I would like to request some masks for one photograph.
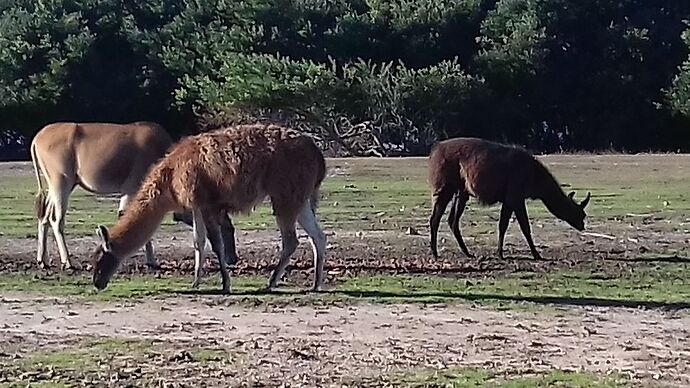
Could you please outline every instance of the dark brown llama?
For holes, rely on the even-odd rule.
[[[551,213],[580,231],[584,230],[585,208],[589,202],[591,194],[587,194],[586,198],[580,203],[574,201],[574,192],[566,195],[556,180],[543,164],[523,149],[474,138],[456,138],[440,142],[433,147],[428,162],[430,183],[432,188],[432,214],[430,218],[431,248],[434,257],[438,258],[437,237],[440,220],[448,204],[452,200],[448,223],[463,253],[469,257],[473,257],[468,251],[460,231],[459,221],[469,197],[473,196],[483,205],[502,203],[498,228],[498,256],[503,259],[503,241],[511,217],[514,213],[535,259],[541,258],[533,242],[525,203],[526,199],[540,199]]]

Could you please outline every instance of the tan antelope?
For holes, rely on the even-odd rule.
[[[430,219],[431,241],[431,249],[434,257],[438,257],[437,246],[437,236],[440,220],[448,204],[452,200],[448,222],[459,245],[464,254],[471,257],[460,232],[459,221],[469,197],[474,196],[481,204],[488,205],[502,203],[498,231],[498,256],[502,259],[504,237],[511,217],[514,212],[535,260],[541,258],[533,242],[525,203],[526,199],[540,199],[551,213],[580,231],[584,230],[585,208],[589,202],[591,194],[587,193],[586,197],[580,204],[574,201],[574,192],[566,195],[556,180],[543,164],[523,149],[474,138],[456,138],[437,143],[431,151],[428,162],[430,184],[432,189],[432,214]]]
[[[38,192],[35,205],[36,215],[38,219],[38,239],[37,262],[43,268],[50,265],[46,249],[48,225],[52,226],[63,268],[72,268],[73,264],[70,260],[64,234],[65,218],[69,196],[77,184],[89,192],[100,194],[121,194],[117,215],[122,213],[137,190],[150,167],[165,154],[172,142],[166,131],[158,124],[146,122],[138,122],[124,125],[103,123],[54,123],[42,128],[33,139],[30,150],[38,184]],[[233,249],[228,256],[236,261],[234,246],[234,230],[229,219],[223,225],[225,238],[232,241],[225,244]],[[159,267],[154,255],[151,240],[145,243],[146,264],[155,268]],[[48,189],[47,195],[43,190],[40,174],[46,179]]]
[[[316,218],[319,188],[325,176],[325,161],[322,153],[312,140],[296,131],[272,125],[243,125],[189,137],[178,142],[164,158],[151,169],[132,203],[111,230],[99,225],[98,233],[102,241],[93,254],[94,267],[93,282],[96,288],[105,289],[122,261],[149,240],[168,212],[191,211],[195,238],[195,267],[193,287],[198,287],[200,282],[205,238],[209,238],[219,259],[223,292],[230,292],[230,276],[224,259],[219,224],[226,213],[247,213],[269,196],[281,235],[282,245],[278,263],[270,279],[268,290],[275,288],[282,277],[291,256],[298,245],[295,223],[299,223],[309,236],[314,254],[314,291],[322,288],[326,240]]]

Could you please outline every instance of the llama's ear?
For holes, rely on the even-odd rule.
[[[588,192],[585,199],[580,203],[580,207],[584,209],[588,204],[590,200],[591,196],[591,192]]]
[[[572,200],[574,200],[574,197],[575,193],[576,192],[572,191],[568,193],[568,197]]]
[[[102,242],[102,246],[105,252],[107,252],[111,251],[111,247],[108,229],[104,226],[103,225],[99,225],[97,229],[97,235],[101,238]]]

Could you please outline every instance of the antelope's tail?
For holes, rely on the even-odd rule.
[[[44,218],[46,211],[46,193],[44,192],[40,175],[40,166],[38,162],[38,158],[36,152],[36,147],[34,143],[32,143],[30,149],[31,156],[34,169],[37,181],[38,189],[34,204],[34,213],[38,220]]]

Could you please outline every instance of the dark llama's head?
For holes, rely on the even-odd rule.
[[[575,192],[570,192],[568,195],[569,202],[566,208],[560,218],[561,218],[573,227],[579,231],[583,231],[585,227],[584,221],[586,217],[585,208],[588,204],[590,200],[591,196],[590,192],[587,193],[586,197],[582,202],[578,203],[574,200]]]

